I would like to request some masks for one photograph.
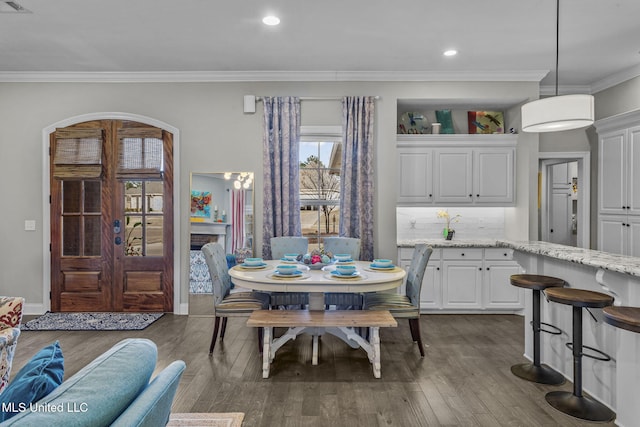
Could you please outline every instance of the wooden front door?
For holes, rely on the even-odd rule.
[[[58,130],[50,135],[51,231],[51,310],[70,312],[95,311],[138,311],[173,312],[173,167],[172,134],[161,129],[135,122],[115,120],[101,120],[82,123]]]

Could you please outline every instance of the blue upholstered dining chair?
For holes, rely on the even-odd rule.
[[[282,236],[280,237],[272,237],[270,240],[272,259],[277,260],[282,259],[285,253],[307,254],[308,250],[308,238],[295,236]],[[281,307],[294,308],[299,307],[303,308],[308,302],[308,293],[300,292],[271,292],[271,307]]]
[[[224,248],[218,243],[209,243],[203,246],[201,250],[205,258],[211,276],[214,299],[215,318],[214,327],[209,353],[213,353],[219,329],[220,331],[220,342],[224,338],[226,327],[228,317],[245,317],[251,314],[255,310],[268,309],[270,300],[269,295],[264,293],[247,291],[231,293],[231,278],[228,272],[226,256]],[[258,338],[259,350],[262,351],[262,330],[258,327]],[[219,325],[222,318],[222,326]]]
[[[283,236],[281,237],[272,237],[270,240],[272,259],[277,260],[283,258],[284,254],[287,253],[306,254],[308,251],[308,244],[309,246],[308,238],[304,237],[288,236]]]
[[[424,348],[421,337],[420,330],[420,296],[423,279],[426,268],[433,249],[425,244],[417,244],[414,250],[411,263],[407,272],[406,281],[406,295],[401,295],[394,293],[377,292],[365,294],[364,303],[364,308],[368,310],[389,310],[392,315],[396,318],[408,319],[413,341],[418,343],[421,356],[424,357]]]
[[[350,254],[353,260],[359,260],[360,254],[360,245],[361,241],[359,238],[341,237],[324,237],[323,242],[324,250],[333,254]],[[359,293],[325,293],[325,306],[330,306],[334,305],[340,309],[352,308],[359,309],[363,306],[363,295]]]
[[[334,254],[350,254],[353,260],[359,260],[360,256],[360,249],[361,241],[359,238],[343,237],[325,237],[323,240],[324,248],[325,252],[330,252]]]

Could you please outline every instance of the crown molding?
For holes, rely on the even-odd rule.
[[[387,81],[392,82],[415,81],[494,81],[499,82],[510,81],[538,82],[547,74],[547,70],[533,70],[531,71],[512,71],[478,72],[474,71],[420,72],[384,71],[380,72],[366,71],[233,71],[225,72],[213,71],[191,72],[30,72],[10,71],[0,72],[0,82],[29,83],[34,82],[81,83],[85,82],[112,83],[203,82],[280,82],[303,81]]]
[[[592,89],[592,93],[596,93],[637,77],[640,76],[640,64],[606,77],[596,82],[591,85]]]

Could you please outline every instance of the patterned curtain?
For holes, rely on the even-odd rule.
[[[374,259],[373,242],[373,216],[374,182],[373,167],[375,97],[344,97],[342,101],[343,117],[342,121],[343,133],[343,142],[341,174],[340,229],[340,236],[347,236],[361,239],[361,260],[370,260]]]
[[[264,109],[263,144],[263,180],[264,184],[263,231],[263,243],[262,256],[266,259],[271,259],[270,238],[280,236],[301,236],[299,185],[299,151],[300,129],[300,100],[296,97],[265,97],[263,101]]]
[[[245,190],[241,189],[240,190],[232,189],[231,194],[232,201],[231,205],[232,223],[232,238],[231,253],[235,253],[236,249],[242,249],[245,245]]]

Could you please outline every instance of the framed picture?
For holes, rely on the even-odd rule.
[[[191,190],[191,217],[198,218],[211,218],[211,207],[212,195],[210,191],[205,191]]]
[[[502,112],[488,111],[468,111],[468,130],[469,134],[485,134],[504,133],[504,118]]]

